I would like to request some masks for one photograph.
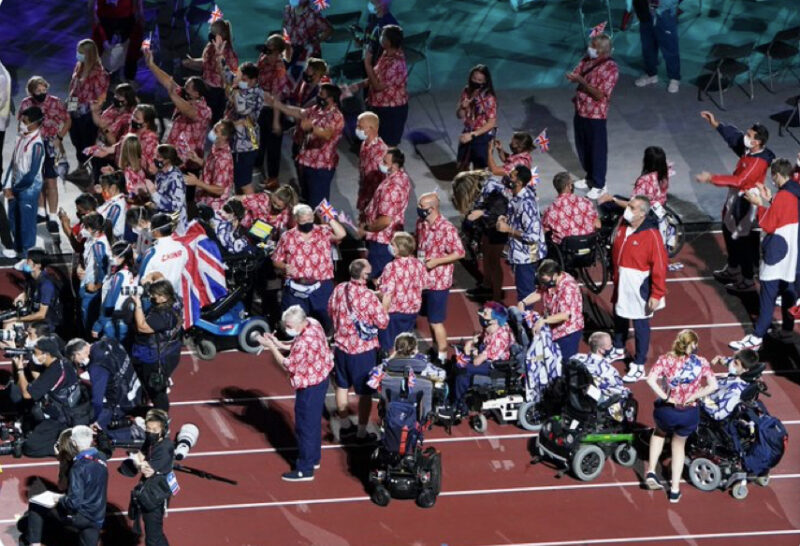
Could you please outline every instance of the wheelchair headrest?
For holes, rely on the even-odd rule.
[[[593,248],[597,242],[598,236],[597,232],[584,235],[576,235],[564,237],[562,240],[562,245],[566,248],[574,250],[581,248]]]
[[[756,380],[761,377],[767,365],[761,361],[758,365],[751,369],[747,370],[740,374],[740,378],[744,381],[748,383],[752,383]]]
[[[580,390],[593,383],[593,377],[585,366],[581,360],[571,358],[563,370],[563,372],[570,390]]]

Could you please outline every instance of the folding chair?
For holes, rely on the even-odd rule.
[[[426,77],[424,80],[424,92],[429,92],[432,86],[431,69],[427,54],[428,52],[428,41],[432,32],[429,30],[424,32],[405,37],[403,41],[403,49],[405,54],[409,79],[414,67],[421,62],[424,62],[426,69]]]
[[[702,101],[702,95],[706,94],[712,101],[714,100],[709,92],[714,82],[719,95],[719,107],[724,110],[724,92],[735,84],[739,85],[748,96],[751,101],[754,97],[753,74],[750,61],[755,43],[750,43],[739,46],[720,44],[713,46],[711,50],[711,60],[703,66],[703,70],[710,72],[701,78],[698,87],[698,100]],[[749,93],[736,81],[736,77],[747,72],[749,83]],[[703,78],[707,78],[706,86],[701,87]]]
[[[784,131],[788,133],[796,141],[800,144],[800,141],[791,130],[790,128],[795,120],[800,124],[800,95],[796,95],[786,100],[786,104],[792,106],[792,110],[790,110],[786,119],[781,122],[779,126],[779,136],[783,136]]]
[[[763,44],[756,47],[755,50],[765,56],[767,63],[769,82],[768,90],[774,93],[774,84],[775,74],[779,77],[788,71],[800,79],[800,77],[794,70],[792,66],[800,51],[800,26],[779,31],[769,43]],[[779,70],[774,70],[773,61],[777,61],[782,65]]]
[[[353,11],[344,13],[328,15],[326,18],[333,28],[333,31],[326,43],[347,43],[344,57],[346,57],[352,45],[353,39],[353,34],[351,30],[351,26],[358,25],[362,14],[360,11]]]

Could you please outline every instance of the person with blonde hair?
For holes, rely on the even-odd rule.
[[[123,139],[120,148],[120,153],[119,168],[124,174],[126,185],[126,192],[129,197],[135,198],[141,194],[147,194],[146,175],[142,153],[142,147],[139,137],[135,134],[128,134]]]
[[[647,383],[659,399],[655,400],[653,415],[656,426],[650,441],[649,457],[645,479],[647,489],[656,490],[664,487],[656,473],[656,468],[667,435],[672,435],[671,446],[671,487],[668,494],[669,502],[674,503],[679,502],[681,495],[679,487],[685,460],[685,446],[687,437],[696,430],[699,422],[699,410],[698,401],[717,390],[718,384],[708,361],[697,354],[700,339],[694,331],[686,329],[680,332],[673,343],[671,351],[659,357],[647,378]]]

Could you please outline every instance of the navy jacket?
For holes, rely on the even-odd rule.
[[[106,457],[95,448],[91,448],[80,452],[75,458],[69,476],[69,486],[66,495],[60,499],[59,504],[69,514],[80,514],[92,522],[98,530],[102,528],[107,508],[107,493],[108,473],[106,461]]]

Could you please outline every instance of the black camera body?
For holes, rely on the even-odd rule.
[[[145,295],[147,291],[145,287],[138,285],[133,286],[131,285],[126,285],[121,288],[121,295],[125,297],[133,297],[137,296],[141,297]]]
[[[17,302],[14,308],[4,311],[0,312],[0,321],[4,321],[24,316],[36,311],[33,307],[35,307],[28,301],[24,302]]]

